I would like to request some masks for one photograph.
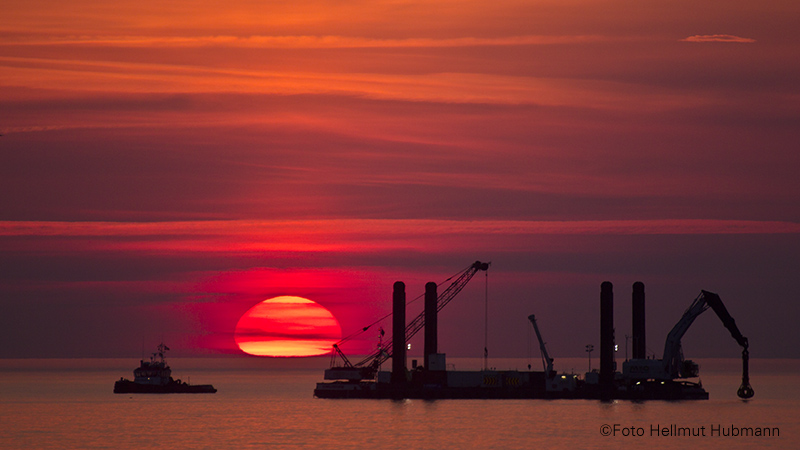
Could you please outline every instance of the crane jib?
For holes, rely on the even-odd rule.
[[[468,283],[478,271],[487,271],[489,267],[490,263],[486,262],[476,261],[466,269],[450,278],[457,277],[437,298],[437,311],[441,311]],[[365,358],[354,365],[354,367],[366,367],[376,370],[384,362],[392,356],[392,345],[384,347],[378,347],[370,354]],[[406,343],[418,332],[424,327],[425,323],[424,311],[418,315],[406,326],[405,333]],[[384,342],[391,343],[393,339],[389,338]],[[341,355],[341,350],[337,350]]]

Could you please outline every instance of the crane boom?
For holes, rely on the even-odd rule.
[[[456,279],[443,291],[437,296],[437,311],[441,311],[467,284],[474,276],[478,271],[487,271],[490,263],[486,263],[479,261],[475,261],[472,265],[458,274]],[[369,368],[373,373],[384,362],[392,356],[391,338],[388,338],[386,346],[380,346],[365,358],[354,365],[356,367],[360,367]],[[425,321],[424,310],[412,320],[405,328],[405,342],[407,342],[418,332],[424,327]]]
[[[697,376],[697,365],[689,361],[684,361],[681,345],[681,339],[695,319],[710,307],[717,315],[736,341],[743,349],[742,353],[743,369],[742,383],[737,393],[742,398],[750,398],[755,394],[749,383],[749,343],[747,338],[743,336],[736,325],[735,321],[729,313],[717,294],[703,290],[684,313],[680,320],[669,333],[666,341],[662,361],[665,366],[665,370],[670,379]]]
[[[700,295],[695,299],[685,311],[681,318],[671,330],[666,339],[662,361],[665,366],[666,372],[670,378],[676,378],[696,376],[688,370],[683,367],[684,359],[681,344],[681,340],[691,325],[697,317],[709,308],[704,290]]]
[[[532,324],[538,340],[546,374],[549,378],[554,375],[553,368],[553,364],[554,360],[550,358],[548,353],[546,349],[545,343],[541,335],[535,318],[535,315],[531,314],[528,318]]]
[[[733,337],[741,347],[748,348],[749,344],[747,338],[743,336],[736,325],[735,321],[729,313],[724,305],[718,295],[707,291],[701,291],[707,298],[707,302],[723,323],[723,324],[729,331]]]

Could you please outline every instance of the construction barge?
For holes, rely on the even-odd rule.
[[[387,345],[380,344],[374,352],[358,363],[352,363],[335,343],[331,367],[324,372],[325,382],[317,383],[313,396],[329,399],[532,399],[669,400],[704,400],[710,397],[700,383],[689,380],[699,376],[699,366],[691,360],[684,360],[681,345],[681,338],[695,319],[707,309],[712,308],[742,348],[743,372],[742,383],[737,393],[743,399],[751,398],[755,393],[749,383],[748,340],[742,335],[717,294],[702,290],[667,336],[663,358],[647,359],[645,351],[644,283],[638,282],[633,285],[633,357],[622,364],[622,372],[618,372],[614,355],[613,286],[609,281],[601,284],[600,318],[601,324],[600,369],[580,375],[556,372],[538,328],[534,315],[528,317],[536,333],[543,362],[543,371],[493,370],[465,371],[446,370],[446,355],[437,351],[437,314],[466,284],[478,271],[487,271],[489,264],[476,261],[438,296],[436,283],[426,283],[424,311],[406,325],[405,317],[406,299],[404,282],[394,283],[392,321],[394,334]],[[425,330],[423,365],[413,361],[412,370],[407,370],[406,343],[424,326]],[[379,371],[383,362],[392,358],[392,371]]]

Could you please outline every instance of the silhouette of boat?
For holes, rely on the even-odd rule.
[[[134,369],[134,380],[132,381],[122,378],[114,383],[114,393],[120,394],[137,393],[214,393],[218,391],[211,385],[191,385],[180,380],[176,380],[171,377],[171,370],[164,358],[164,354],[169,348],[162,343],[158,347],[158,351],[152,354],[150,361],[141,360],[138,368]]]

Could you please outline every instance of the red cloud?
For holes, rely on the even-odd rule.
[[[696,35],[685,38],[680,40],[686,42],[721,42],[744,43],[752,43],[757,42],[753,39],[740,37],[739,36],[720,34],[715,34],[713,35]]]

